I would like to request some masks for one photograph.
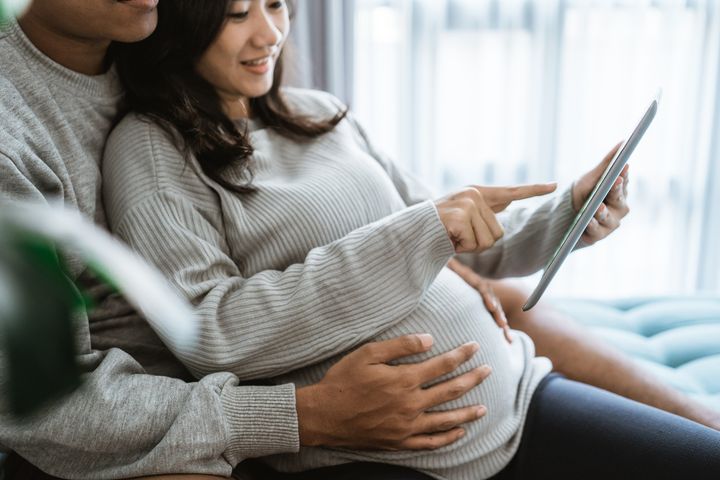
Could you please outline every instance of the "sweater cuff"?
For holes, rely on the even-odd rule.
[[[435,202],[431,200],[420,203],[422,210],[426,210],[431,219],[428,223],[430,231],[430,236],[433,240],[433,247],[431,251],[435,254],[433,260],[440,261],[446,263],[455,255],[455,248],[448,234],[447,230],[441,220]]]
[[[558,199],[559,204],[553,217],[557,218],[557,222],[563,231],[567,231],[567,230],[573,222],[577,214],[572,205],[572,187],[565,190]]]
[[[221,401],[228,428],[228,437],[227,448],[224,454],[227,461],[234,467],[244,459],[282,453],[293,453],[299,451],[300,444],[295,394],[295,387],[292,383],[276,386],[226,386],[221,392]]]
[[[559,203],[556,214],[558,219],[558,224],[561,228],[562,234],[564,235],[570,227],[579,213],[574,209],[572,199],[572,193],[574,186],[574,182],[569,188],[565,190],[559,198]],[[573,251],[589,246],[580,238],[573,249]]]

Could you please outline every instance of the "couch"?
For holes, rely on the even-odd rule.
[[[631,356],[670,385],[715,408],[720,410],[720,295],[687,297],[633,298],[610,301],[594,301],[571,299],[555,299],[552,304],[589,328],[608,342]]]

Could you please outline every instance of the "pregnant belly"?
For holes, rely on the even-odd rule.
[[[475,341],[481,346],[473,358],[450,375],[437,381],[453,377],[485,364],[492,366],[492,373],[484,382],[459,399],[437,407],[438,411],[473,405],[486,405],[487,413],[482,419],[466,426],[466,435],[459,441],[447,447],[430,452],[364,452],[357,457],[345,450],[344,458],[361,458],[384,462],[396,462],[419,468],[454,468],[472,458],[479,459],[498,451],[511,449],[516,442],[533,389],[550,369],[548,360],[534,359],[534,347],[529,338],[520,332],[514,332],[514,342],[509,344],[486,309],[479,294],[447,267],[439,275],[419,305],[412,313],[377,336],[375,340],[391,339],[400,335],[416,333],[431,333],[435,341],[432,350],[425,354],[404,358],[401,363],[414,363],[453,349],[466,342]],[[304,384],[318,382],[327,369],[337,358],[293,373],[278,380]]]
[[[479,404],[486,405],[488,412],[483,424],[495,426],[505,418],[513,415],[516,407],[516,400],[523,377],[532,366],[534,350],[531,340],[521,334],[514,332],[515,342],[508,343],[501,330],[487,311],[479,294],[449,269],[444,269],[433,284],[417,309],[401,322],[391,327],[380,336],[384,339],[404,334],[424,332],[432,334],[434,339],[433,349],[427,354],[403,359],[403,363],[415,362],[453,349],[466,342],[476,341],[481,347],[474,357],[457,371],[435,382],[439,382],[486,364],[492,368],[492,373],[484,382],[459,400],[440,406],[439,410]]]

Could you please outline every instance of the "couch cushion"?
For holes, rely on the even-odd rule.
[[[555,299],[554,306],[588,327],[611,344],[630,355],[667,383],[711,406],[720,410],[720,296],[695,296],[691,297],[635,298],[612,301],[602,301],[567,299]]]

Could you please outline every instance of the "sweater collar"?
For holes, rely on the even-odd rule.
[[[38,50],[23,31],[16,20],[12,19],[3,27],[6,31],[8,41],[19,50],[22,56],[26,61],[28,68],[51,81],[57,82],[63,86],[85,97],[90,96],[101,101],[115,101],[122,92],[122,87],[113,66],[106,73],[92,76],[82,74],[69,69],[57,63]]]

